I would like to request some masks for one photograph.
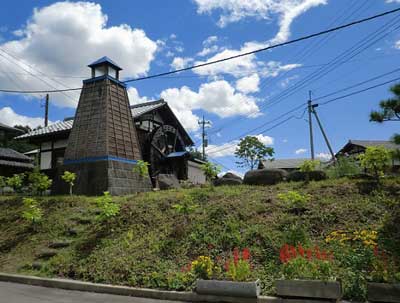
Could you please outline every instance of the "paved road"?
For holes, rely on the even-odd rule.
[[[61,289],[47,288],[36,286],[4,282],[0,282],[0,303],[181,303],[183,302],[169,301],[164,301],[149,299],[129,297],[113,295],[75,291],[63,290]]]

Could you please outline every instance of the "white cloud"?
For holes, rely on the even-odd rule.
[[[386,3],[400,3],[400,0],[386,0]]]
[[[400,49],[400,40],[398,41],[396,41],[394,46],[396,49]]]
[[[269,146],[274,144],[274,138],[270,137],[271,136],[266,136],[262,134],[258,134],[260,135],[252,135],[254,136],[262,143],[265,145]]]
[[[321,152],[317,154],[316,157],[317,158],[323,161],[327,161],[331,159],[331,155],[329,153],[325,153]]]
[[[254,117],[259,115],[259,109],[256,103],[256,99],[250,96],[237,92],[227,81],[221,80],[202,84],[197,93],[186,86],[179,88],[170,88],[161,92],[160,96],[169,104],[183,124],[189,130],[194,130],[198,129],[197,116],[193,114],[193,110],[201,109],[219,116],[223,118],[237,115],[241,115],[249,117]]]
[[[303,154],[307,152],[307,149],[303,148],[299,148],[301,149],[297,149],[295,152],[296,155]]]
[[[149,100],[146,96],[142,97],[140,97],[139,93],[135,87],[129,87],[127,90],[128,95],[129,99],[131,105],[137,104],[149,101]]]
[[[19,125],[23,125],[23,126],[27,125],[31,127],[31,128],[35,128],[38,126],[44,126],[44,118],[40,117],[30,117],[22,115],[15,113],[13,109],[9,107],[2,107],[0,111],[1,122],[5,124],[10,126]],[[49,120],[49,124],[55,123],[50,121]]]
[[[176,70],[179,69],[182,69],[186,67],[192,62],[193,62],[193,59],[191,58],[175,57],[172,62],[170,66]]]
[[[214,35],[213,36],[209,36],[208,38],[203,41],[203,46],[209,46],[217,42],[218,41],[218,37]]]
[[[279,32],[276,35],[271,41],[275,43],[286,41],[290,35],[290,27],[294,19],[312,8],[321,5],[326,4],[328,0],[245,0],[195,0],[198,6],[198,14],[209,13],[216,10],[222,11],[218,24],[220,27],[224,27],[230,23],[239,21],[245,18],[252,18],[268,20],[274,15],[278,15]]]
[[[259,87],[260,79],[258,75],[256,73],[252,75],[247,77],[244,77],[236,81],[236,89],[244,93],[252,93],[257,92],[259,91]]]
[[[32,73],[38,74],[36,70],[40,70],[47,75],[89,75],[88,64],[103,56],[107,55],[124,69],[123,74],[130,77],[147,74],[157,49],[157,43],[150,39],[143,30],[134,28],[126,24],[107,26],[107,16],[103,13],[100,5],[88,2],[58,2],[45,7],[34,10],[25,27],[18,29],[18,39],[1,44],[0,47],[7,50],[18,58],[22,58],[34,68],[23,66]],[[18,77],[18,82],[21,87],[31,89],[50,89],[50,85],[30,76]],[[79,94],[68,93],[69,97],[59,94],[53,96],[53,102],[58,105],[72,107],[76,106]],[[63,78],[60,84],[50,79],[46,79],[53,87],[60,88],[81,86],[81,80],[74,78]],[[11,57],[10,62],[1,57],[0,64],[10,72],[19,73],[23,72]],[[3,75],[0,75],[0,82],[2,87],[13,88],[19,88],[11,80]]]
[[[297,79],[298,79],[298,75],[293,75],[295,76],[291,76],[284,79],[280,82],[280,86],[283,88],[284,88],[288,87],[291,82]]]

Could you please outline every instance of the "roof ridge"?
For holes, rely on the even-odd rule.
[[[164,101],[166,100],[162,99],[152,101],[148,101],[132,105],[130,105],[131,110],[132,109],[141,107],[146,106],[152,105],[160,103],[160,104],[163,103],[168,103]]]

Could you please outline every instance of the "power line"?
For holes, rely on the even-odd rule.
[[[337,101],[351,96],[365,92],[373,89],[379,87],[386,85],[390,83],[395,82],[400,80],[400,77],[396,78],[395,78],[373,86],[368,87],[364,89],[353,92],[342,96],[337,97],[321,103],[319,105],[321,106]]]
[[[185,68],[175,70],[132,79],[123,81],[125,83],[135,82],[174,74],[202,67],[235,59],[253,54],[296,43],[302,41],[307,40],[330,33],[334,32],[357,25],[373,20],[392,14],[399,12],[400,8],[398,8],[388,11],[365,18],[361,19],[339,26],[308,35],[295,39],[261,48],[255,50],[224,58],[217,60],[210,61],[195,65],[189,66]],[[49,90],[41,90],[35,91],[29,90],[23,91],[0,89],[0,92],[15,93],[45,93],[60,92],[80,90],[83,88],[69,88],[71,89]]]

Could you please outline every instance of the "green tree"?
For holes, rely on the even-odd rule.
[[[300,165],[299,169],[300,171],[305,173],[306,175],[306,183],[309,183],[310,179],[310,175],[313,170],[314,172],[319,165],[320,165],[320,161],[318,160],[306,160]]]
[[[201,169],[206,177],[207,181],[211,181],[216,178],[221,169],[220,167],[211,162],[206,162],[205,164],[201,165]]]
[[[381,101],[379,105],[380,109],[376,111],[376,109],[370,113],[370,121],[381,123],[388,121],[400,121],[400,84],[396,84],[389,89],[395,95],[391,98]],[[400,134],[394,134],[392,139],[396,144],[400,144]]]
[[[364,154],[359,155],[359,158],[361,166],[368,171],[369,171],[374,175],[375,179],[379,182],[380,178],[384,173],[386,168],[389,167],[390,163],[391,155],[390,151],[382,146],[371,146],[366,149]]]
[[[76,178],[76,174],[68,171],[65,171],[63,175],[61,176],[62,180],[64,180],[67,184],[68,182],[69,188],[69,194],[72,195],[72,191],[74,184],[74,182]]]
[[[28,175],[28,179],[30,183],[30,186],[32,190],[35,194],[41,194],[45,191],[51,187],[52,181],[48,176],[42,173],[40,173],[38,168],[34,168],[36,169]]]
[[[260,141],[257,137],[253,136],[247,136],[241,139],[237,147],[235,152],[235,156],[240,159],[237,163],[239,167],[249,167],[252,171],[259,162],[267,157],[272,157],[274,154],[274,148],[268,147]]]

